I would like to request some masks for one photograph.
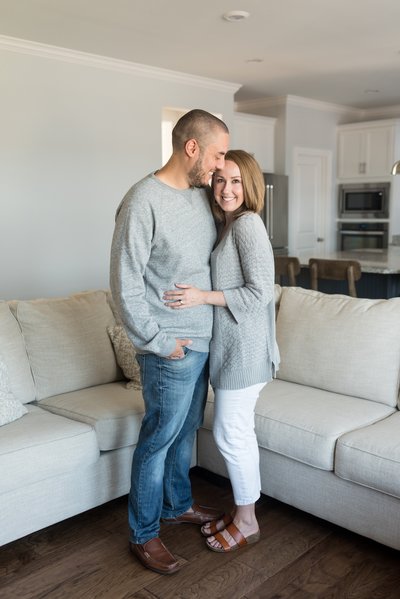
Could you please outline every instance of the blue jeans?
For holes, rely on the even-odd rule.
[[[160,518],[169,518],[179,516],[188,510],[193,502],[189,473],[195,434],[202,422],[208,387],[208,353],[198,352],[185,348],[185,357],[180,360],[172,360],[160,357],[154,354],[137,355],[141,373],[145,411],[138,442],[133,457],[128,510],[131,542],[142,544],[159,535]]]

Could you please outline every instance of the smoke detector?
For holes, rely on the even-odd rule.
[[[251,15],[248,12],[239,10],[233,10],[228,12],[223,15],[223,19],[224,19],[230,22],[235,22],[243,20],[249,17]]]

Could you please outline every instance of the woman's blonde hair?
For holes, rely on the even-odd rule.
[[[263,209],[265,193],[265,184],[263,174],[258,163],[252,155],[243,150],[229,150],[225,155],[225,161],[233,161],[239,168],[242,181],[244,203],[232,214],[235,219],[245,212],[252,212],[259,213]],[[213,193],[214,183],[214,179],[218,174],[218,170],[213,176],[212,181],[212,207],[214,215],[218,221],[224,221],[225,217],[224,212],[215,201]]]

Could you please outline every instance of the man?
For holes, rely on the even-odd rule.
[[[202,110],[195,109],[184,115],[172,131],[172,156],[160,170],[142,179],[129,190],[118,209],[111,253],[111,287],[114,300],[128,335],[136,349],[141,372],[145,413],[133,458],[129,504],[130,548],[143,565],[159,573],[172,574],[181,567],[159,538],[160,519],[170,523],[193,523],[201,525],[220,516],[220,512],[193,503],[189,474],[192,451],[195,434],[202,421],[208,386],[208,351],[212,328],[212,307],[204,305],[195,310],[175,311],[165,306],[162,297],[164,292],[183,280],[204,289],[211,289],[209,260],[216,236],[215,227],[205,189],[213,172],[224,165],[224,156],[228,148],[229,131],[221,120]]]

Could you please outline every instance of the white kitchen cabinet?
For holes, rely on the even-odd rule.
[[[394,149],[396,126],[396,120],[384,120],[338,126],[338,178],[345,180],[351,179],[364,180],[374,178],[389,179],[392,165],[394,161]]]
[[[391,168],[395,161],[400,159],[400,119],[388,119],[378,121],[374,121],[338,126],[338,153],[337,157],[338,169],[338,181],[361,182],[385,181],[390,182],[390,201],[389,244],[393,235],[400,235],[400,176],[391,176]]]
[[[234,114],[234,126],[231,132],[231,140],[230,147],[233,149],[243,149],[255,156],[263,172],[274,172],[274,155],[275,129],[276,119],[274,118],[238,112]]]

